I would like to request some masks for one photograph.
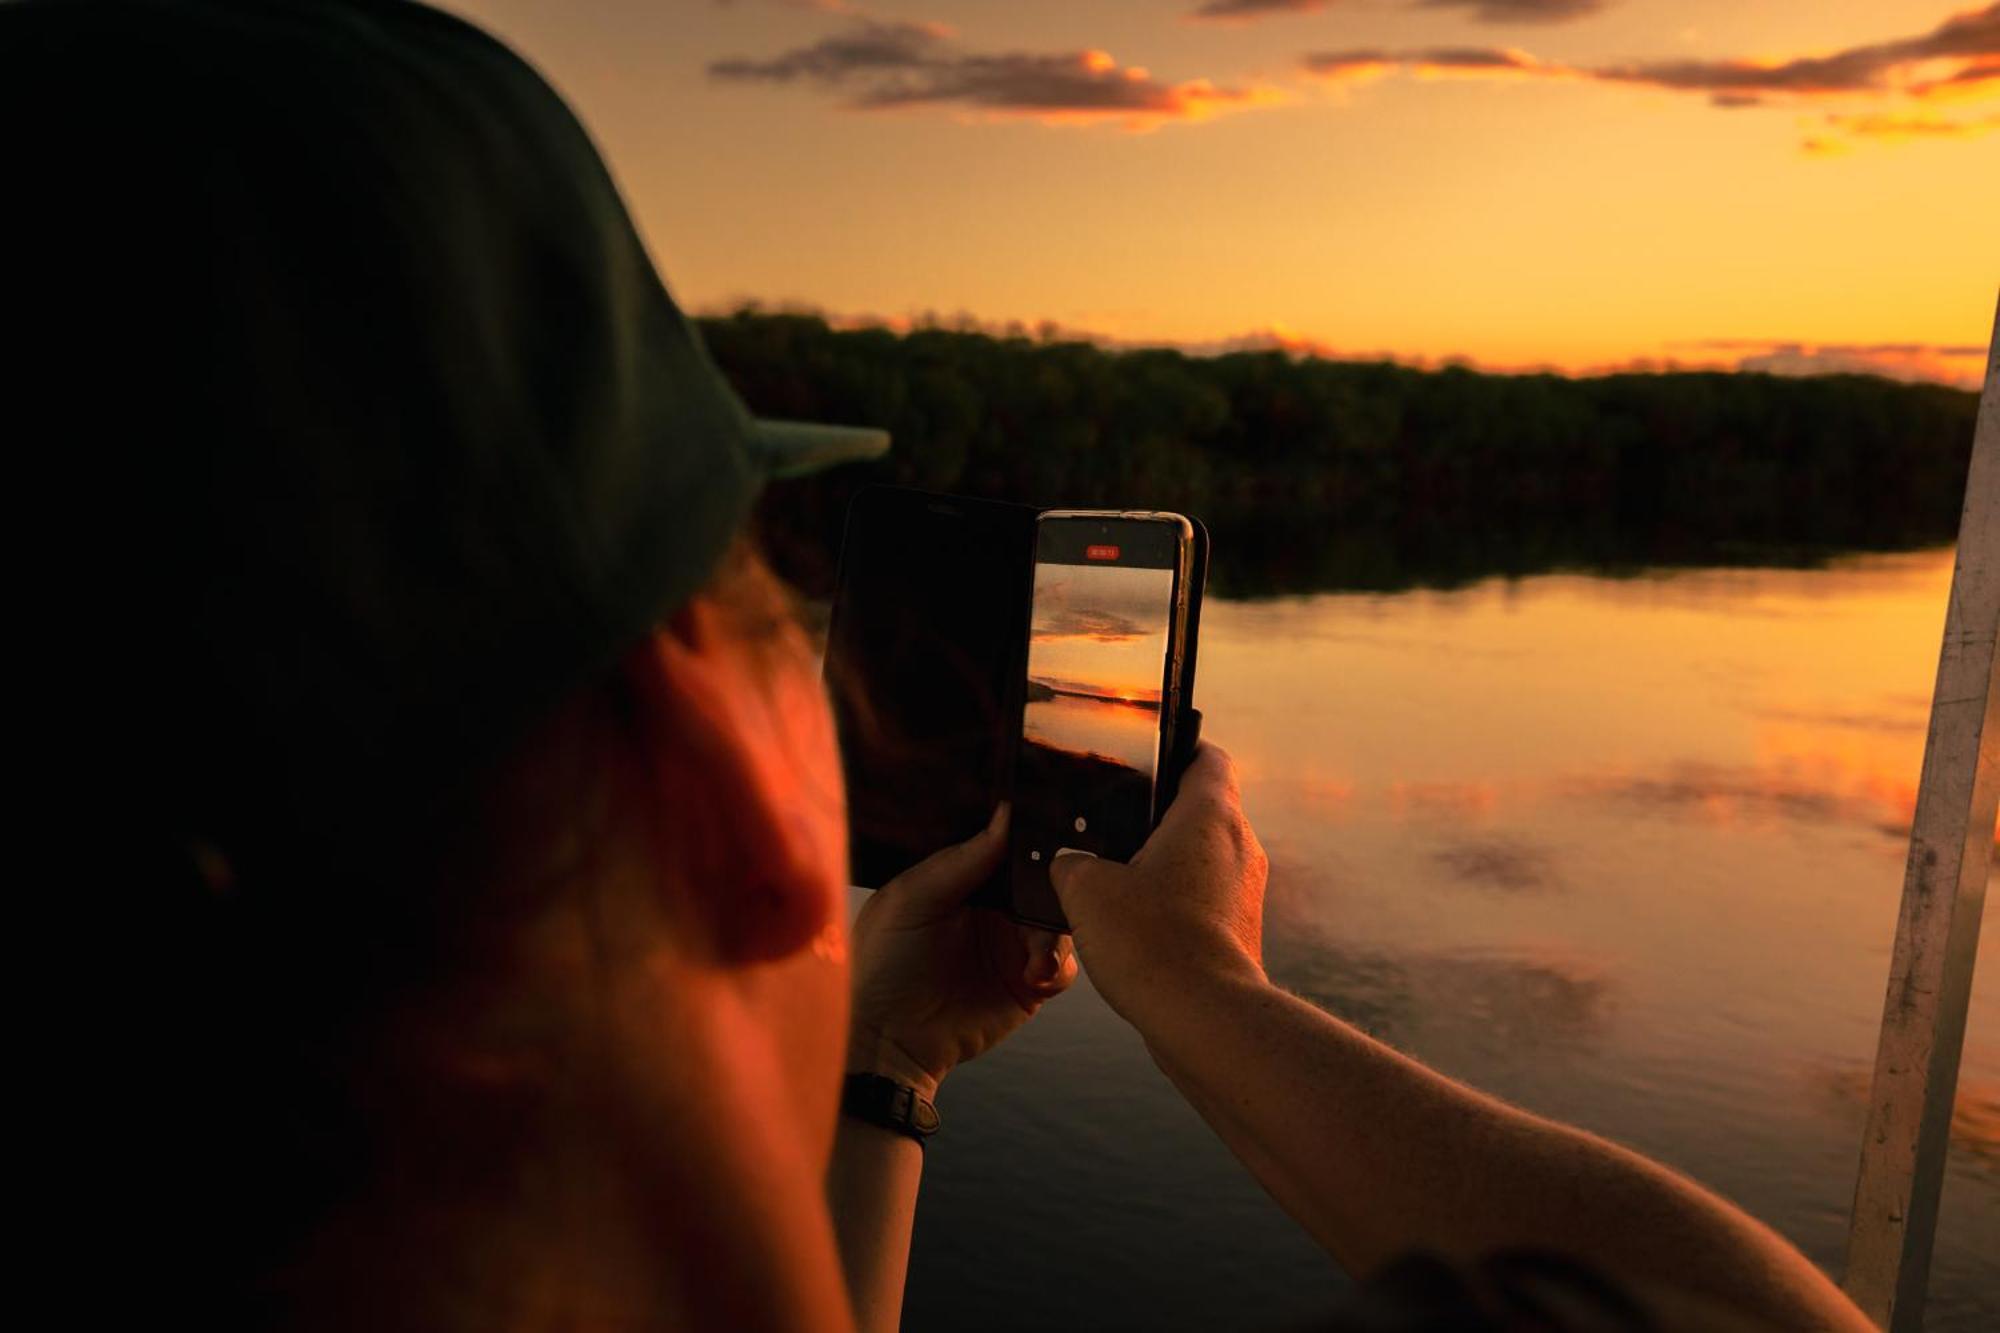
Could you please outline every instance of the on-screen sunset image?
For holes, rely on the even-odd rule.
[[[1050,864],[1059,849],[1071,848],[1124,861],[1139,849],[1151,825],[1162,740],[1162,694],[1174,604],[1175,570],[1134,564],[1091,564],[1078,549],[1066,563],[1059,535],[1053,543],[1045,521],[1034,570],[1021,741],[1015,763],[1009,873],[1016,909],[1032,920],[1062,921],[1049,879]]]
[[[1159,739],[1159,714],[1173,582],[1171,569],[1037,563],[1027,665],[1028,691],[1024,726],[1029,743],[1112,760],[1153,778]]]

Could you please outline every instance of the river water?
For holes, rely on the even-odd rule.
[[[1276,979],[1456,1077],[1653,1154],[1736,1200],[1834,1270],[1839,1267],[1951,563],[1949,552],[1848,560],[1823,569],[1682,571],[1623,578],[1553,576],[1399,594],[1328,594],[1207,606],[1198,693],[1208,733],[1237,756],[1248,810],[1272,857],[1266,959]],[[929,1147],[906,1308],[907,1328],[1308,1328],[1345,1281],[1219,1146],[1085,981],[1000,1050],[954,1074],[940,1099],[947,1129]],[[2000,1328],[2000,933],[1987,913],[1931,1289],[1931,1329]]]

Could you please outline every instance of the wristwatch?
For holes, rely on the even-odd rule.
[[[921,1145],[939,1129],[941,1121],[935,1105],[911,1087],[881,1075],[868,1073],[855,1073],[845,1076],[841,1108],[845,1114],[911,1138]]]

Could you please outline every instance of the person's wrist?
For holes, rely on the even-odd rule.
[[[882,1076],[909,1087],[927,1100],[934,1100],[948,1068],[937,1068],[934,1062],[922,1060],[912,1055],[904,1044],[872,1028],[857,1027],[850,1036],[845,1074],[863,1073]]]
[[[1211,949],[1190,953],[1164,966],[1148,970],[1145,981],[1118,1008],[1149,1044],[1172,1045],[1174,1037],[1188,1026],[1188,1022],[1231,997],[1269,989],[1271,984],[1259,960],[1230,941]]]

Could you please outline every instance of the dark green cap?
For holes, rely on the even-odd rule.
[[[512,51],[461,21],[405,0],[29,1],[0,5],[0,109],[23,144],[8,173],[31,237],[8,256],[34,265],[13,317],[44,332],[31,374],[70,384],[50,448],[134,502],[135,522],[105,537],[122,571],[118,602],[150,634],[144,756],[173,785],[187,831],[228,843],[233,824],[361,819],[484,762],[698,590],[742,527],[763,481],[882,453],[889,437],[877,430],[758,421],[746,411],[661,283],[600,157],[558,95]]]

